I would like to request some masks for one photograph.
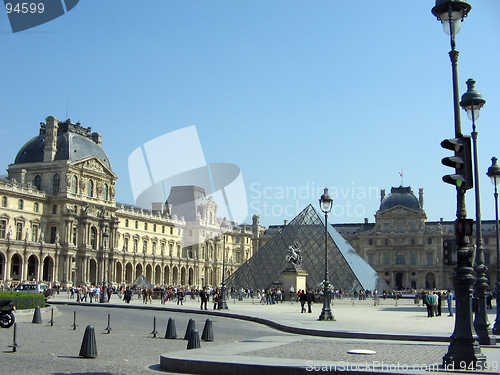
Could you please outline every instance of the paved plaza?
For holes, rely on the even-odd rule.
[[[33,312],[19,313],[17,319],[20,331],[26,332],[17,340],[20,347],[16,353],[11,353],[12,329],[0,331],[0,339],[2,364],[18,374],[131,374],[162,371],[170,373],[239,374],[292,374],[328,371],[334,373],[353,371],[360,373],[378,373],[422,374],[437,371],[448,348],[448,340],[454,329],[454,317],[449,317],[445,308],[441,317],[427,318],[426,308],[408,299],[397,300],[387,299],[374,306],[373,300],[362,301],[347,299],[333,301],[332,311],[336,321],[317,321],[322,305],[313,304],[313,313],[300,313],[300,304],[287,302],[270,305],[259,304],[257,300],[229,301],[229,310],[219,312],[211,310],[201,311],[197,299],[187,299],[183,306],[170,302],[162,305],[158,299],[146,305],[136,297],[127,305],[114,294],[109,304],[85,303],[78,305],[63,292],[51,300],[55,312],[54,327],[50,326],[50,307],[43,312],[43,324],[31,324]],[[176,316],[194,317],[200,335],[206,318],[213,320],[215,340],[211,342],[202,341],[200,349],[186,350],[186,340],[162,340],[168,313],[182,312]],[[100,312],[102,307],[116,307],[121,309],[112,312],[112,317],[124,310],[139,308],[161,317],[158,324],[159,339],[151,340],[152,322],[140,332],[135,331],[142,325],[112,319],[112,332],[105,335],[106,319]],[[241,337],[234,341],[218,339],[218,332],[229,322],[246,322],[254,324],[251,329],[262,336],[249,338]],[[95,326],[99,356],[95,359],[81,360],[78,356],[85,325],[90,321]],[[480,373],[499,374],[500,345],[481,348],[491,368]],[[35,372],[29,360],[44,362],[47,357],[51,357],[55,370],[37,368]],[[73,310],[77,311],[80,325],[75,333],[71,328]],[[142,358],[133,369],[126,362],[137,356]],[[353,350],[372,350],[375,354],[349,354]],[[185,323],[177,322],[178,337],[183,335]],[[490,323],[494,324],[496,308],[488,310]],[[73,370],[75,361],[80,364],[78,373]],[[67,363],[67,370],[59,368],[61,363]],[[220,317],[233,318],[226,321]],[[27,344],[27,330],[30,338]],[[68,336],[74,337],[70,343]]]

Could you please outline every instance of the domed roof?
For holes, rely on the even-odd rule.
[[[110,161],[100,145],[101,141],[101,136],[97,133],[91,133],[91,128],[82,128],[79,123],[73,125],[69,119],[64,122],[59,123],[57,134],[57,147],[54,160],[62,160],[77,161],[90,156],[96,156],[111,170]],[[38,136],[31,139],[20,149],[15,159],[14,164],[32,163],[44,161],[45,136],[46,125],[41,122],[40,132]]]
[[[418,198],[413,194],[411,187],[391,187],[391,193],[384,197],[381,202],[380,206],[380,210],[386,210],[397,206],[401,206],[409,208],[415,210],[419,210],[421,209]]]

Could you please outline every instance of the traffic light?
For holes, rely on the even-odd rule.
[[[454,265],[457,263],[457,252],[458,248],[457,243],[455,239],[447,239],[443,241],[443,262],[444,264],[449,266]]]
[[[443,181],[453,185],[462,190],[467,190],[473,188],[472,160],[471,149],[471,136],[461,136],[460,138],[448,139],[441,142],[441,147],[451,150],[455,152],[454,156],[448,157],[442,159],[442,164],[450,167],[455,168],[455,174],[452,174],[443,176]]]

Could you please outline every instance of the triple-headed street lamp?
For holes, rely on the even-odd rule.
[[[328,213],[330,213],[333,205],[333,200],[328,193],[328,189],[324,187],[324,193],[319,200],[321,210],[325,215],[325,270],[323,292],[323,306],[322,311],[318,320],[334,320],[331,311],[330,303],[331,297],[331,289],[329,281],[328,268]]]
[[[459,53],[455,48],[455,35],[459,32],[462,22],[471,9],[471,5],[464,1],[444,0],[436,0],[436,3],[431,12],[442,22],[445,32],[450,35],[451,49],[449,53],[452,65],[453,101],[455,138],[443,141],[442,146],[449,149],[454,149],[455,153],[454,157],[443,159],[443,164],[454,167],[457,174],[444,176],[444,181],[455,185],[457,194],[457,216],[455,230],[455,235],[458,249],[457,254],[457,265],[452,279],[455,290],[456,302],[455,328],[450,343],[447,354],[443,357],[443,364],[446,369],[458,368],[462,365],[466,365],[468,369],[476,369],[486,361],[486,357],[481,352],[472,320],[472,287],[474,280],[471,256],[472,252],[469,248],[469,237],[472,233],[472,226],[467,219],[465,196],[466,190],[471,188],[468,166],[470,165],[470,150],[467,146],[470,142],[470,138],[463,136],[461,128],[460,115],[460,104],[458,84],[458,57]]]
[[[493,330],[493,334],[500,335],[500,313],[499,309],[500,301],[500,255],[499,232],[499,225],[498,202],[498,194],[497,187],[500,182],[500,167],[497,163],[498,158],[494,157],[492,159],[492,165],[488,169],[487,175],[491,178],[491,181],[495,187],[494,190],[495,206],[496,228],[496,247],[497,271],[496,294],[497,310],[496,321]]]
[[[223,260],[222,271],[221,295],[220,309],[228,309],[228,307],[226,297],[226,286],[225,271],[226,263],[225,265],[226,253],[226,233],[230,230],[230,226],[225,219],[225,217],[221,223],[221,229],[223,238],[222,259]]]
[[[468,91],[462,97],[461,106],[467,113],[468,117],[472,122],[473,161],[474,169],[474,179],[476,218],[476,252],[475,263],[476,281],[474,285],[474,296],[477,303],[477,307],[475,314],[474,326],[479,338],[479,344],[484,345],[496,345],[496,339],[492,333],[486,312],[487,303],[486,302],[486,292],[488,288],[488,280],[485,275],[487,270],[484,260],[484,251],[482,233],[481,212],[478,163],[477,134],[475,121],[479,118],[480,110],[486,102],[481,94],[475,90],[475,81],[470,78],[467,82]]]

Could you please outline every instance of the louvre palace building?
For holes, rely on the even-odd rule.
[[[443,241],[450,238],[454,238],[454,221],[446,221],[428,222],[424,209],[424,197],[423,189],[419,189],[419,195],[417,199],[410,187],[399,186],[392,188],[390,193],[386,195],[385,190],[381,190],[380,207],[375,214],[375,223],[369,223],[367,218],[363,223],[333,225],[337,230],[378,273],[391,287],[397,290],[444,289],[453,289],[451,278],[453,274],[453,266],[443,265]],[[488,267],[487,276],[492,292],[495,288],[497,267],[496,244],[496,230],[495,221],[482,221],[484,256],[484,264]],[[470,243],[471,248],[476,242],[476,237],[471,236]]]
[[[253,225],[238,225],[224,221],[227,228],[221,236],[221,219],[217,217],[217,203],[206,197],[203,189],[192,186],[175,187],[185,196],[192,196],[196,214],[189,218],[176,215],[170,203],[153,203],[151,209],[142,208],[116,203],[115,198],[115,184],[117,177],[112,170],[110,161],[101,146],[103,136],[67,119],[64,123],[49,115],[40,125],[39,134],[30,140],[20,149],[13,164],[8,165],[8,177],[0,180],[0,280],[5,284],[35,281],[66,286],[85,284],[98,284],[104,280],[114,285],[133,284],[142,274],[154,285],[216,286],[221,283],[223,258],[227,277],[253,254],[259,246],[259,237],[264,231],[255,216]]]
[[[8,177],[0,180],[0,280],[4,285],[35,281],[66,286],[108,282],[114,285],[132,285],[142,275],[155,285],[192,286],[196,287],[221,285],[223,263],[226,277],[230,276],[288,224],[260,227],[258,215],[254,215],[252,224],[236,224],[217,217],[218,207],[212,197],[206,198],[204,189],[194,186],[173,186],[166,202],[152,203],[151,208],[136,207],[115,202],[115,183],[118,177],[113,173],[110,161],[102,148],[102,136],[88,128],[49,116],[40,126],[39,133],[20,149],[13,163],[8,166]],[[368,222],[332,225],[336,230],[378,274],[391,287],[398,290],[417,289],[451,289],[452,267],[443,265],[443,240],[454,237],[454,221],[427,222],[422,188],[415,197],[411,187],[392,187],[388,195],[382,190],[379,210],[375,214],[375,223]],[[484,262],[488,268],[487,276],[493,286],[497,269],[495,221],[483,221]],[[182,203],[193,202],[192,214],[181,214],[175,211],[177,197],[182,197]],[[476,242],[472,236],[471,245]]]

